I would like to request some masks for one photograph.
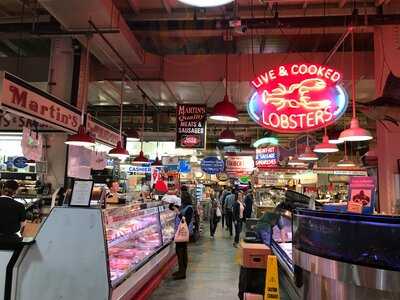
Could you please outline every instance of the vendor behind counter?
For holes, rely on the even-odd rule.
[[[18,183],[14,180],[7,180],[1,188],[0,205],[0,240],[6,241],[10,241],[21,240],[20,233],[24,228],[26,219],[26,215],[25,206],[14,199],[14,197],[19,187]]]

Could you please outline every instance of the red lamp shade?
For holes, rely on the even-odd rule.
[[[343,159],[338,162],[337,165],[339,167],[354,167],[356,166],[354,162],[353,161],[349,159],[347,155],[345,155]]]
[[[218,141],[224,143],[235,143],[237,140],[233,131],[229,129],[226,129],[222,131],[219,137]]]
[[[128,138],[133,141],[139,141],[140,139],[139,133],[134,129],[128,129],[126,132]]]
[[[162,162],[159,158],[158,155],[155,160],[151,165],[156,167],[160,167],[163,166]]]
[[[89,135],[86,131],[85,127],[81,124],[78,129],[78,133],[71,135],[69,135],[65,143],[65,144],[69,145],[78,146],[83,146],[87,147],[96,145],[95,144],[95,138]]]
[[[136,157],[135,158],[133,161],[133,163],[147,163],[149,162],[147,158],[144,155],[143,151],[140,151],[139,155]]]
[[[129,153],[126,149],[122,147],[121,141],[120,140],[117,144],[117,146],[109,151],[108,155],[112,157],[117,158],[121,160],[123,160],[129,157]]]
[[[322,143],[316,145],[313,151],[317,153],[334,153],[339,151],[338,147],[334,144],[330,144],[329,141],[329,137],[326,135],[324,135],[323,138]]]
[[[351,142],[356,141],[367,141],[372,139],[373,138],[370,132],[367,130],[360,127],[359,122],[357,118],[353,118],[350,124],[350,128],[343,131],[340,135],[339,139],[342,141],[347,141]]]
[[[315,161],[319,159],[317,155],[311,151],[311,148],[307,145],[304,153],[299,156],[299,160],[304,161]]]
[[[344,141],[339,139],[340,135],[340,132],[338,131],[334,131],[333,133],[329,133],[330,138],[329,141],[330,144],[340,144],[344,143]]]
[[[239,121],[237,108],[236,108],[234,104],[229,101],[229,99],[228,95],[225,95],[224,99],[220,102],[215,105],[213,109],[213,111],[210,117],[210,119],[218,121],[230,122],[234,122]]]

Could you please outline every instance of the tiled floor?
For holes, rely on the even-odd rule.
[[[217,300],[228,300],[238,299],[237,295],[238,291],[239,266],[235,261],[237,249],[232,246],[232,241],[229,235],[226,231],[222,232],[220,223],[215,239],[211,240],[208,233],[203,233],[201,240],[195,244],[191,244],[189,248],[189,266],[186,280],[174,281],[169,277],[163,282],[150,299],[153,300]]]

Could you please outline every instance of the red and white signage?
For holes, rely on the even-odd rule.
[[[80,111],[74,107],[39,89],[34,87],[20,79],[6,72],[2,72],[0,76],[1,84],[1,94],[0,103],[6,110],[22,116],[36,120],[40,123],[56,127],[71,132],[76,132],[80,124]]]
[[[254,161],[252,156],[228,156],[226,160],[226,167],[225,172],[231,175],[235,176],[247,174],[251,173],[254,169]]]
[[[97,140],[102,142],[111,146],[116,146],[116,145],[120,139],[120,134],[108,128],[104,125],[102,125],[98,124],[98,121],[95,121],[88,116],[87,123],[87,127],[90,134],[94,134],[96,139]]]
[[[248,111],[252,119],[261,126],[270,130],[283,133],[294,133],[314,131],[335,123],[343,114],[346,111],[348,103],[348,96],[341,84],[342,78],[341,73],[334,69],[326,66],[305,63],[303,64],[295,64],[283,65],[267,71],[256,77],[251,83],[256,90],[249,101],[248,107]]]

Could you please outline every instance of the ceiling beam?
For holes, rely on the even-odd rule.
[[[140,14],[140,7],[139,0],[128,0],[130,6],[136,15]]]
[[[342,8],[347,4],[347,0],[339,0],[339,7]]]
[[[171,14],[172,10],[172,8],[170,4],[170,1],[168,0],[162,0],[162,2],[163,6],[168,14]]]

